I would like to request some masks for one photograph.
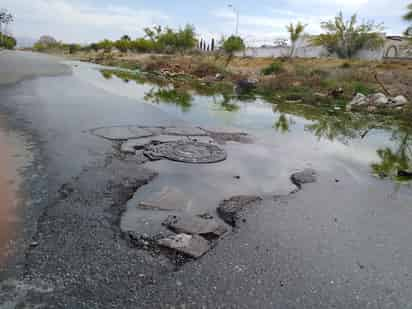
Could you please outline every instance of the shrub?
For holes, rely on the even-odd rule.
[[[283,66],[281,62],[277,61],[274,62],[268,66],[262,69],[261,72],[262,75],[271,75],[277,73],[279,73],[283,71]]]
[[[16,45],[17,42],[16,42],[15,38],[14,38],[10,36],[4,35],[0,33],[0,47],[3,47],[7,49],[13,49]]]
[[[376,49],[380,47],[384,44],[384,40],[380,34],[383,28],[381,24],[377,24],[372,21],[363,23],[358,25],[357,22],[357,14],[353,15],[349,21],[345,21],[342,13],[340,12],[334,19],[326,22],[322,22],[321,27],[327,32],[317,36],[312,39],[312,43],[318,46],[324,46],[331,53],[336,53],[341,58],[351,58],[355,56],[358,51],[365,48],[370,49]]]
[[[230,55],[232,55],[236,52],[241,51],[245,49],[245,45],[243,40],[241,37],[232,35],[227,39],[223,41],[222,47],[225,52]]]
[[[353,88],[353,92],[356,93],[361,93],[365,95],[373,94],[375,91],[375,89],[361,82],[354,82],[352,86]]]
[[[155,47],[155,45],[152,40],[149,40],[144,38],[140,38],[133,41],[131,43],[131,49],[138,52],[149,52],[154,51]]]

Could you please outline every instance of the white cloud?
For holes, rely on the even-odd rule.
[[[240,34],[245,37],[247,42],[254,45],[265,44],[271,43],[275,39],[281,37],[287,37],[285,26],[291,22],[295,22],[300,21],[307,25],[306,33],[316,34],[322,31],[320,25],[321,21],[330,20],[341,10],[347,18],[352,14],[357,13],[360,19],[373,19],[377,22],[385,22],[385,29],[388,33],[395,34],[401,33],[404,29],[401,17],[405,12],[406,0],[337,0],[333,1],[327,0],[288,0],[284,5],[275,8],[269,6],[262,10],[262,15],[253,15],[240,11]],[[222,29],[234,29],[234,25],[236,16],[234,12],[226,7],[212,12],[212,15],[220,19],[223,25]]]
[[[3,0],[2,6],[6,7],[15,14],[15,22],[13,26],[13,30],[17,36],[38,37],[44,34],[54,35],[57,39],[67,41],[94,41],[106,38],[114,39],[126,33],[135,36],[141,33],[141,29],[146,26],[156,23],[164,23],[169,17],[161,12],[147,9],[138,10],[127,7],[113,6],[113,5],[102,7],[89,6],[82,3],[74,3],[67,0]]]

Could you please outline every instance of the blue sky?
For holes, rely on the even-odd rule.
[[[387,34],[400,34],[408,25],[400,18],[405,12],[405,8],[412,0],[338,0],[334,1],[326,0],[279,0],[275,1],[263,0],[231,0],[226,2],[219,0],[170,1],[162,0],[153,1],[145,0],[21,0],[2,0],[0,5],[15,14],[16,20],[9,30],[19,37],[37,38],[44,34],[52,35],[58,40],[83,43],[100,40],[104,38],[115,39],[126,33],[135,38],[142,34],[141,28],[155,24],[168,25],[172,27],[178,27],[188,23],[195,25],[198,33],[203,37],[209,38],[214,37],[219,38],[223,35],[229,35],[235,31],[235,13],[228,7],[229,3],[234,5],[240,13],[240,33],[248,43],[256,45],[273,42],[277,38],[286,37],[285,25],[299,20],[307,24],[307,33],[319,33],[321,30],[319,26],[320,21],[332,18],[340,9],[348,16],[353,13],[357,13],[361,19],[372,19],[378,22],[384,22]]]

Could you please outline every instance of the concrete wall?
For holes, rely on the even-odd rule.
[[[412,57],[412,46],[408,44],[407,40],[400,37],[387,37],[384,46],[376,50],[369,50],[365,49],[360,51],[357,55],[356,58],[367,60],[381,60],[385,57],[392,57],[407,58]],[[245,49],[245,51],[237,53],[236,56],[259,57],[275,58],[288,56],[290,53],[290,47],[261,46],[263,47],[250,47]],[[293,56],[304,58],[317,58],[330,56],[328,52],[325,48],[311,45],[308,39],[303,39],[296,43],[296,49]]]

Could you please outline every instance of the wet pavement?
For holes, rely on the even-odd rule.
[[[35,245],[27,250],[23,276],[12,276],[2,283],[0,291],[4,306],[26,308],[36,305],[52,308],[174,308],[183,306],[187,308],[407,308],[412,304],[410,293],[412,264],[411,242],[412,198],[410,183],[397,177],[397,168],[410,169],[410,129],[402,124],[340,114],[338,107],[319,113],[304,107],[274,105],[259,98],[253,101],[223,100],[221,94],[199,95],[194,91],[173,101],[170,96],[165,100],[163,95],[152,101],[159,85],[103,76],[95,65],[67,62],[74,74],[54,77],[41,77],[0,88],[2,105],[10,118],[24,120],[24,129],[33,134],[42,152],[47,176],[47,194],[42,198],[43,212],[31,240]],[[156,161],[140,160],[137,155],[120,153],[120,143],[92,135],[93,128],[132,125],[155,127],[229,127],[246,132],[251,138],[248,143],[229,141],[218,145],[228,154],[226,160],[211,164],[190,164],[165,160]],[[228,233],[200,259],[180,261],[156,249],[137,246],[125,236],[125,230],[142,234],[166,228],[160,224],[170,213],[196,215],[207,213],[217,217],[216,209],[221,201],[239,195],[258,195],[263,201],[248,211],[237,228]],[[143,202],[152,202],[159,192],[170,192],[175,198],[176,209],[162,211],[137,207]],[[317,183],[303,184],[300,192],[290,179],[291,174],[306,168],[315,169],[317,176]]]

